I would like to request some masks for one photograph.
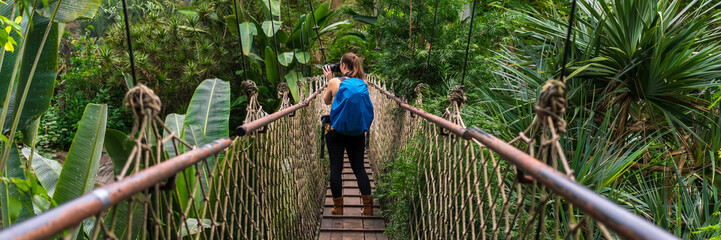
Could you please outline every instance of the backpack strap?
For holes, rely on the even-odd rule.
[[[338,77],[340,78],[336,78],[341,82],[342,82],[347,79],[349,78],[347,77]]]

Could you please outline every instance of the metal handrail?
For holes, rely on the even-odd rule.
[[[651,239],[655,240],[680,239],[642,218],[632,213],[584,186],[572,180],[562,173],[502,140],[475,127],[466,128],[440,117],[426,112],[419,108],[410,105],[372,82],[367,83],[372,86],[387,97],[398,103],[399,107],[423,118],[467,140],[476,140],[529,175],[539,182],[577,207],[587,213],[594,219],[616,232],[625,239]]]
[[[13,225],[0,231],[0,239],[48,239],[66,230],[79,225],[83,220],[97,215],[143,191],[152,188],[157,184],[194,165],[204,159],[219,153],[232,145],[233,140],[229,138],[222,138],[200,147],[147,168],[114,183],[104,186],[25,221]],[[325,87],[324,85],[300,103],[240,126],[236,130],[240,137],[265,126],[308,105]]]

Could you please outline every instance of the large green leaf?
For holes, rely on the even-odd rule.
[[[287,67],[288,66],[293,62],[294,54],[293,52],[286,52],[279,54],[278,57],[277,57],[280,64]]]
[[[120,239],[135,239],[135,237],[138,233],[143,223],[143,209],[142,204],[137,201],[133,201],[132,205],[127,201],[122,201],[117,205],[113,207],[116,208],[115,217],[116,218],[114,232],[117,238]],[[106,214],[104,222],[106,227],[110,229],[112,222],[112,214]],[[128,230],[128,216],[132,211],[132,227]],[[131,236],[128,238],[127,235],[130,231]],[[129,206],[133,208],[129,210]]]
[[[267,78],[269,82],[273,83],[277,83],[279,81],[278,66],[277,58],[275,52],[270,46],[267,46],[264,51],[265,66]]]
[[[119,176],[129,157],[135,145],[134,141],[130,138],[124,133],[118,130],[112,129],[107,129],[105,135],[104,146],[113,163],[114,171],[115,176]]]
[[[261,0],[266,10],[270,10],[273,16],[278,16],[280,15],[280,2],[277,0]],[[269,5],[270,3],[270,7]]]
[[[102,5],[102,0],[62,0],[58,9],[55,17],[55,21],[58,22],[68,23],[73,21],[77,19],[90,19],[94,17],[98,9]],[[50,0],[48,5],[49,6],[37,9],[40,14],[45,16],[50,17],[58,6],[59,0]]]
[[[57,183],[56,190],[57,193],[52,196],[56,203],[61,204],[88,193],[93,189],[103,146],[106,129],[107,115],[107,105],[87,104],[86,108],[83,116],[79,123],[77,132],[74,138],[61,172]]]
[[[220,79],[209,79],[202,82],[193,95],[183,122],[183,128],[182,139],[192,145],[199,147],[217,139],[229,137],[230,96],[230,84]],[[195,167],[200,173],[201,180],[200,185],[196,183],[194,187],[202,186],[206,193],[215,164],[215,157],[208,157],[207,164],[199,164]],[[187,176],[194,179],[194,175],[185,175]],[[197,191],[198,195],[202,191]]]
[[[349,20],[345,20],[345,21],[338,22],[331,24],[324,28],[320,30],[320,32],[321,34],[332,31],[336,30],[345,26],[349,26],[353,25],[353,22]]]
[[[183,126],[185,118],[185,115],[181,115],[173,113],[168,115],[165,120],[165,125],[179,138],[181,137],[182,133]],[[164,145],[164,147],[169,156],[172,157],[176,156],[176,152],[175,145],[171,142],[169,142]],[[171,134],[166,131],[164,134],[164,138],[167,138]],[[180,144],[178,144],[178,150],[177,148],[178,153],[182,153],[181,151]]]
[[[291,70],[285,76],[286,83],[287,83],[291,91],[292,97],[293,98],[295,103],[298,103],[300,99],[299,92],[299,90],[297,86],[297,82],[298,80],[303,78],[302,74],[298,73],[293,70]]]
[[[247,56],[250,52],[252,45],[253,37],[257,35],[257,30],[256,25],[250,22],[244,22],[240,24],[240,31],[243,50],[243,54]]]
[[[210,168],[209,170],[203,162],[196,163],[196,165],[188,168],[181,173],[176,179],[176,187],[181,205],[184,210],[188,203],[190,194],[193,193],[193,189],[200,187],[202,187],[203,191],[199,189],[195,191],[194,199],[203,199],[202,192],[208,192],[209,188],[209,183],[212,176],[212,169],[214,169],[215,158],[211,156],[206,161]],[[191,145],[200,147],[210,142],[209,140],[202,131],[202,127],[195,125],[187,125],[187,120],[183,134],[183,139]],[[194,201],[195,205],[197,209],[200,209],[202,201]],[[200,182],[197,183],[195,173],[200,171]],[[186,176],[188,178],[187,185],[185,180]],[[194,213],[190,214],[194,216]]]
[[[46,190],[48,196],[52,197],[56,187],[60,174],[62,170],[62,165],[54,160],[45,158],[41,156],[34,151],[32,154],[32,167],[37,177],[41,184]],[[32,150],[28,148],[23,148],[22,152],[26,159],[30,159]]]
[[[30,86],[18,124],[18,129],[22,129],[41,116],[49,107],[53,92],[57,70],[58,46],[58,24],[52,24],[51,28],[41,54],[36,68],[34,72],[32,82]],[[34,26],[27,35],[27,44],[14,52],[6,51],[0,73],[0,85],[5,85],[11,79],[17,57],[22,53],[22,61],[20,66],[16,88],[14,95],[12,111],[16,111],[20,103],[19,99],[21,99],[31,73],[33,63],[45,33],[46,26],[49,22],[49,19],[36,14],[33,19]],[[4,98],[7,92],[6,88],[0,91],[0,99]],[[27,20],[24,18],[22,24],[23,29],[28,27]],[[6,129],[10,127],[9,124],[4,124]]]
[[[7,227],[15,223],[34,216],[31,199],[28,195],[22,194],[14,183],[2,181],[0,184],[0,206],[2,206],[2,212],[3,228]],[[14,143],[8,151],[10,151],[8,160],[5,167],[6,171],[3,172],[3,177],[9,180],[13,178],[25,180],[26,179],[24,170],[17,149]]]
[[[274,34],[279,31],[279,30],[282,25],[282,21],[265,21],[262,23],[262,27],[264,34],[268,37],[273,37]]]
[[[207,79],[197,87],[189,105],[183,124],[184,128],[190,125],[198,126],[203,134],[209,139],[214,140],[229,137],[229,131],[230,99],[230,84],[220,79]],[[185,140],[187,131],[184,129],[183,134]]]
[[[294,55],[298,62],[302,64],[306,64],[310,59],[310,55],[308,52],[304,52],[298,49],[296,49]]]

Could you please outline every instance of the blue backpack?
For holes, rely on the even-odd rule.
[[[357,78],[349,78],[345,79],[341,78],[341,82],[332,105],[330,113],[330,118],[333,129],[339,133],[350,136],[358,136],[369,130],[371,124],[374,118],[373,108],[366,83],[362,80]]]

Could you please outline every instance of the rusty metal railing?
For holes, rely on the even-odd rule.
[[[305,82],[312,93],[300,103],[263,117],[255,118],[237,129],[239,137],[220,139],[165,160],[155,150],[162,151],[164,144],[183,144],[182,140],[172,135],[153,147],[141,146],[139,156],[150,157],[150,160],[132,160],[137,166],[127,171],[133,173],[81,197],[54,208],[26,221],[14,224],[0,232],[0,239],[46,239],[68,237],[99,239],[313,239],[319,226],[325,191],[325,163],[318,157],[320,132],[317,127],[319,118],[326,108],[316,96],[324,90],[326,81],[324,77],[314,77]],[[146,118],[148,129],[168,129],[157,119]],[[159,140],[163,138],[163,132],[147,131]],[[287,91],[281,95],[288,98]],[[261,127],[265,133],[258,133]],[[260,105],[250,104],[250,108]],[[248,109],[255,112],[259,109]]]
[[[416,150],[407,157],[416,159],[418,166],[415,187],[419,193],[414,199],[410,226],[414,239],[615,239],[619,237],[626,239],[678,239],[671,234],[579,184],[567,175],[511,145],[476,127],[466,128],[460,115],[460,104],[453,101],[442,118],[412,106],[385,89],[377,78],[371,77],[369,83],[376,91],[371,92],[378,118],[371,130],[372,142],[368,157],[374,166],[380,166],[397,156],[393,153],[401,146],[411,143]],[[382,176],[385,172],[376,167],[375,174]],[[399,108],[406,111],[391,111]]]

